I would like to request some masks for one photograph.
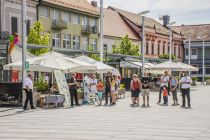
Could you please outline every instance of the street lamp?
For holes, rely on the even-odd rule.
[[[167,26],[170,28],[170,48],[169,57],[169,61],[173,60],[172,59],[172,51],[171,53],[172,47],[172,30],[171,26],[175,24],[177,22],[173,22],[166,25]]]
[[[103,0],[100,0],[100,61],[103,62]]]
[[[202,49],[203,50],[202,53],[203,51],[202,55],[203,53],[202,57],[203,55],[202,67],[203,71],[202,69],[202,81],[204,85],[205,77],[205,42],[204,38],[208,37],[206,36],[208,35],[202,35],[204,36],[200,36],[196,39],[202,40],[203,41],[203,45]]]
[[[26,0],[22,0],[22,86],[24,89],[26,74],[26,69],[25,65],[26,57]]]
[[[142,50],[141,51],[142,57],[141,55],[142,63],[142,72],[141,70],[142,74],[142,78],[144,75],[144,58],[145,60],[144,55],[144,46],[145,42],[144,44],[145,40],[145,32],[144,34],[145,30],[144,32],[145,28],[144,30],[144,24],[145,16],[143,16],[151,11],[142,11],[144,12],[140,12],[139,14],[142,18],[142,39],[141,48],[138,48]]]
[[[184,34],[188,34],[188,65],[190,65],[191,61],[190,63],[191,59],[191,40],[190,36],[191,38],[190,33],[194,32],[192,31],[194,30],[190,30],[183,33]],[[190,70],[188,73],[189,77],[190,75]]]

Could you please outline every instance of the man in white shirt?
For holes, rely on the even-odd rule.
[[[28,101],[30,101],[31,109],[35,109],[33,103],[33,79],[32,74],[28,74],[28,76],[25,80],[24,91],[25,89],[26,94],[26,98],[25,103],[23,109],[26,110],[27,108]]]
[[[185,95],[187,98],[188,104],[188,108],[191,108],[190,99],[190,88],[192,83],[192,79],[187,75],[187,72],[185,72],[184,75],[185,76],[181,78],[179,82],[180,82],[181,86],[182,95],[182,99],[183,103],[181,107],[185,107]]]
[[[169,78],[168,71],[165,71],[163,76],[162,76],[160,80],[160,84],[159,97],[159,101],[156,103],[159,104],[161,103],[161,97],[163,89],[164,86],[168,87],[168,84],[170,79]]]

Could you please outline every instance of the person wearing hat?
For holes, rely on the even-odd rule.
[[[186,71],[184,74],[184,77],[181,78],[179,82],[181,85],[181,87],[182,91],[181,89],[182,95],[182,103],[181,107],[185,108],[185,97],[187,97],[188,107],[189,108],[191,108],[190,99],[190,89],[192,82],[192,80],[188,75]]]
[[[25,84],[24,82],[25,86],[24,84],[24,89],[26,93],[26,98],[23,109],[26,110],[27,110],[28,101],[30,101],[31,109],[35,109],[34,105],[33,104],[33,78],[32,74],[28,74],[28,76],[25,80]]]
[[[131,93],[132,105],[131,105],[133,108],[136,103],[138,108],[139,106],[139,97],[141,86],[141,82],[138,78],[138,75],[137,74],[133,74],[133,80],[131,80],[131,86],[130,84],[131,88]]]

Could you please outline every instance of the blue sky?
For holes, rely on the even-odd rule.
[[[189,24],[210,24],[210,0],[104,0],[104,7],[112,6],[132,12],[137,13],[141,12],[142,11],[147,10],[151,11],[147,16],[155,19],[159,22],[159,16],[167,14],[171,16],[171,21],[175,21],[176,25]],[[100,0],[97,0],[99,6]],[[87,0],[90,1],[92,0]]]

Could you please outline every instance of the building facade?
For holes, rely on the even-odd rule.
[[[169,48],[170,41],[169,30],[166,25],[168,22],[169,24],[169,18],[167,22],[165,22],[165,20],[163,25],[153,19],[146,17],[145,18],[145,40],[144,53],[146,58],[151,59],[151,58],[156,59],[160,57],[160,55],[169,54],[170,46]],[[142,23],[142,17],[137,14],[122,10],[117,8],[111,7],[107,8],[110,9],[111,9],[118,12],[118,13],[126,22],[133,30],[137,34],[141,37]],[[179,62],[183,60],[183,39],[181,34],[174,31],[173,32],[173,37],[172,54],[174,54]]]
[[[87,51],[91,47],[95,51],[99,51],[98,44],[99,46],[98,40],[99,14],[95,5],[95,7],[90,4],[85,0],[79,0],[81,1],[73,0],[43,0],[39,3],[38,10],[38,20],[44,25],[45,31],[50,33],[51,37],[50,45],[52,49],[58,51],[68,54],[74,55],[75,52]]]
[[[181,32],[184,36],[186,40],[184,42],[184,63],[188,64],[189,60],[189,55],[188,51],[189,47],[189,36],[190,38],[190,54],[191,52],[190,59],[190,65],[200,68],[198,72],[192,72],[192,76],[198,77],[202,77],[203,73],[203,39],[204,41],[204,64],[204,68],[205,74],[206,76],[210,76],[210,35],[210,24],[202,24],[200,25],[186,25],[178,26],[174,27],[174,30],[178,31],[176,32]],[[202,39],[199,39],[199,37],[203,36],[206,35],[206,37]]]
[[[0,32],[9,32],[10,34],[16,32],[14,33],[18,33],[21,37],[22,31],[22,20],[21,13],[22,5],[22,0],[1,0],[0,3],[0,16],[1,14],[0,25],[1,28]],[[28,35],[31,26],[37,19],[37,14],[36,9],[38,2],[38,0],[27,0],[26,3],[26,9],[27,28],[26,30]]]

